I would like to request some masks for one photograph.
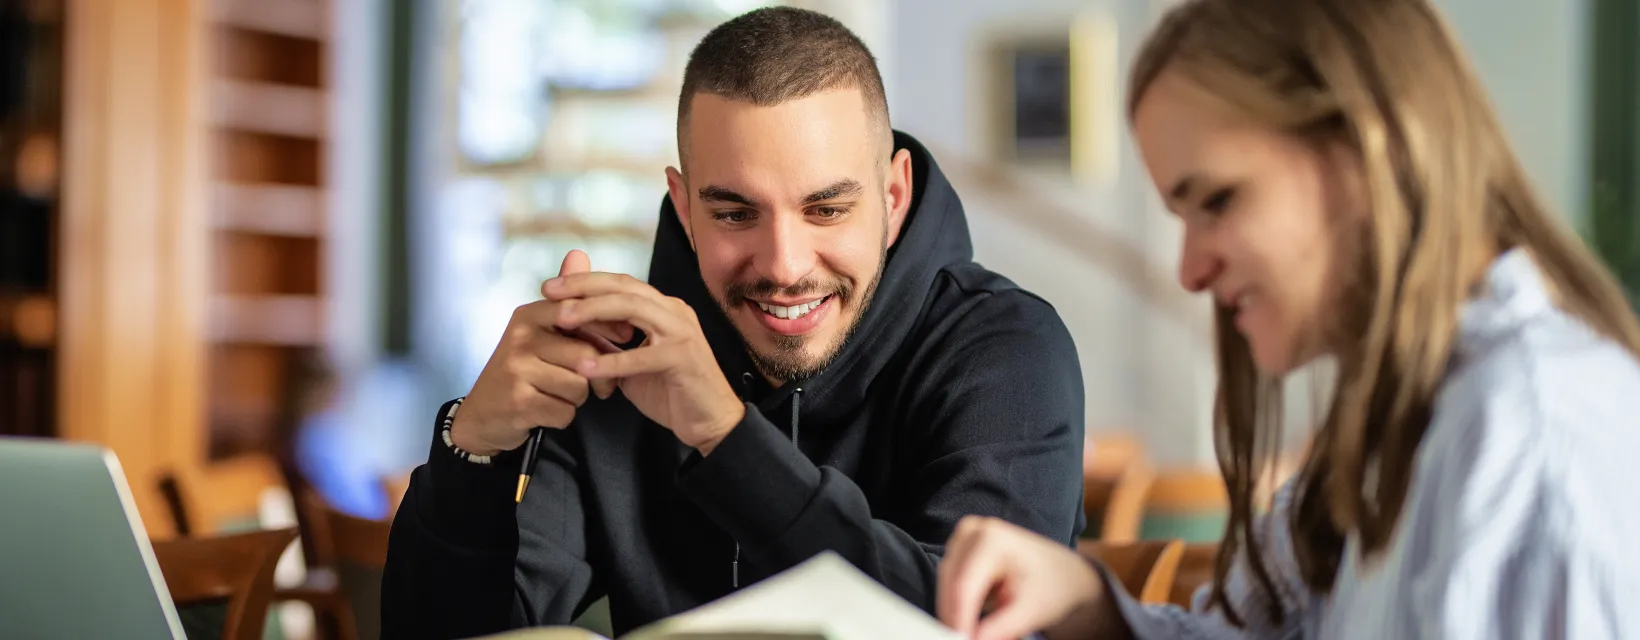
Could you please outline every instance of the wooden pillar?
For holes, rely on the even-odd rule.
[[[61,285],[59,395],[60,434],[67,439],[102,443],[119,455],[150,536],[170,535],[172,526],[157,487],[157,476],[169,467],[201,461],[205,428],[202,391],[206,322],[208,227],[202,207],[205,119],[202,109],[204,0],[69,0],[66,12],[64,170],[60,255]]]

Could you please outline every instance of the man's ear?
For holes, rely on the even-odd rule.
[[[669,194],[671,201],[693,249],[695,245],[692,233],[692,227],[689,208],[691,202],[686,181],[677,169],[669,166],[665,171]]]
[[[887,239],[888,246],[892,246],[896,242],[909,211],[914,193],[912,162],[909,150],[900,149],[893,156],[888,170],[886,199],[888,220]]]

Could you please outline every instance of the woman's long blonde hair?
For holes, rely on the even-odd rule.
[[[1533,191],[1470,67],[1439,13],[1426,0],[1188,0],[1166,15],[1137,58],[1128,89],[1130,118],[1157,77],[1169,69],[1214,94],[1239,115],[1318,144],[1342,143],[1357,153],[1370,208],[1368,240],[1345,276],[1352,288],[1339,312],[1338,375],[1331,405],[1301,470],[1289,527],[1304,581],[1318,593],[1331,591],[1347,534],[1358,534],[1364,556],[1381,553],[1390,539],[1408,493],[1417,450],[1453,348],[1460,309],[1490,257],[1510,247],[1526,247],[1557,296],[1560,307],[1640,355],[1640,327],[1610,272],[1556,218]],[[1212,601],[1239,625],[1245,612],[1234,612],[1222,589],[1234,554],[1247,547],[1256,581],[1269,593],[1273,618],[1281,617],[1268,570],[1259,559],[1253,527],[1255,485],[1266,473],[1281,436],[1279,382],[1257,372],[1246,341],[1222,309],[1215,318],[1219,377],[1214,428],[1217,457],[1230,497],[1231,516],[1216,562]]]

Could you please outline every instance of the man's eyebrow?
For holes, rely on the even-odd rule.
[[[760,208],[755,200],[729,189],[716,186],[704,186],[698,192],[700,198],[704,201],[711,202],[731,203],[754,208]]]
[[[803,199],[802,204],[813,204],[841,198],[847,196],[856,196],[863,192],[863,186],[858,182],[851,179],[842,179],[826,187],[811,193]]]

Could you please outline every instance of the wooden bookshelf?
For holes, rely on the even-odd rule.
[[[218,295],[212,298],[212,341],[221,346],[248,345],[275,347],[301,347],[314,345],[322,342],[321,299],[310,295],[254,295],[250,296]]]
[[[56,436],[55,406],[58,387],[54,379],[57,351],[57,274],[53,263],[61,208],[59,203],[63,37],[59,2],[48,0],[18,3],[0,0],[0,129],[0,435]]]
[[[214,82],[210,99],[214,126],[226,130],[266,134],[308,139],[323,139],[326,127],[326,104],[324,92],[315,88],[228,79],[219,79]]]
[[[213,4],[211,17],[216,25],[285,36],[312,41],[324,41],[328,36],[328,3],[321,0],[216,0]]]
[[[208,101],[214,155],[211,174],[212,268],[209,308],[209,457],[213,459],[276,448],[277,417],[295,351],[324,343],[323,230],[327,223],[323,205],[328,99],[324,68],[329,2],[314,0],[214,0],[214,21],[207,29],[214,57],[210,66]]]
[[[59,270],[57,304],[56,412],[59,437],[102,445],[118,456],[149,534],[161,537],[171,534],[170,519],[157,481],[165,472],[203,459],[207,300],[210,224],[204,205],[206,96],[203,72],[208,55],[202,32],[206,4],[201,0],[64,0],[63,124],[61,204],[56,264]]]
[[[631,224],[593,225],[568,213],[557,213],[523,219],[510,219],[505,221],[503,227],[504,233],[509,236],[540,236],[563,235],[573,236],[589,240],[615,240],[649,242],[653,241],[654,225],[639,226]]]
[[[323,234],[323,212],[324,191],[315,187],[268,183],[248,183],[218,182],[213,187],[210,207],[214,226],[218,231],[239,232],[269,236],[317,237]]]
[[[118,454],[150,535],[166,537],[172,523],[157,481],[175,470],[208,468],[240,453],[270,450],[288,376],[301,351],[326,341],[325,245],[330,85],[327,70],[330,0],[60,0],[63,38],[62,203],[55,233],[56,290],[5,296],[8,335],[19,327],[32,337],[49,336],[56,358],[25,357],[18,376],[0,370],[0,389],[57,384],[54,401],[19,409],[58,428],[55,436],[103,444]]]

